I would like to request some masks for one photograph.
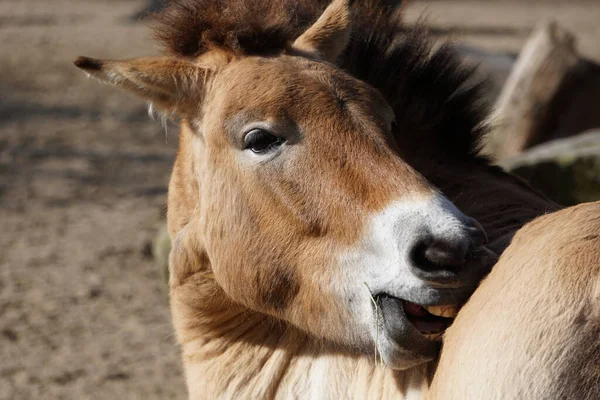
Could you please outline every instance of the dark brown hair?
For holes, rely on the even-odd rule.
[[[399,1],[362,0],[353,2],[352,8],[353,28],[350,44],[337,62],[339,66],[355,77],[368,83],[380,91],[394,110],[396,118],[394,133],[401,151],[403,141],[410,140],[412,149],[418,146],[420,155],[429,154],[435,157],[448,157],[485,162],[478,154],[485,128],[482,122],[488,110],[480,95],[482,83],[473,83],[473,70],[462,65],[458,57],[450,46],[444,46],[434,51],[423,26],[406,32],[401,23]],[[156,16],[154,27],[156,37],[167,53],[181,57],[196,57],[213,49],[220,49],[238,55],[268,55],[280,53],[318,18],[330,1],[326,0],[174,0],[168,8]]]

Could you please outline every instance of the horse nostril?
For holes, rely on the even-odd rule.
[[[414,266],[419,269],[430,272],[441,269],[448,270],[459,268],[465,264],[469,247],[468,243],[462,240],[458,240],[454,241],[445,239],[437,239],[429,237],[416,244],[412,252],[412,261]]]
[[[497,258],[485,246],[488,241],[487,235],[480,223],[470,217],[460,228],[446,231],[430,232],[419,237],[410,249],[409,256],[410,269],[415,276],[432,284],[443,285],[455,285],[470,284],[480,279],[491,267]]]

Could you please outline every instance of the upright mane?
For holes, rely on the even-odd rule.
[[[394,133],[402,151],[402,141],[410,140],[412,150],[418,148],[420,154],[485,162],[479,154],[481,140],[486,130],[483,121],[488,110],[481,97],[482,84],[473,79],[473,68],[465,67],[450,46],[444,45],[435,51],[424,26],[408,31],[401,25],[401,9],[393,5],[399,1],[365,0],[352,4],[352,41],[338,61],[338,65],[352,75],[378,89],[394,110],[396,118]],[[212,50],[218,49],[239,56],[279,54],[318,18],[330,1],[326,0],[297,1],[293,0],[174,0],[166,10],[156,16],[154,27],[156,37],[166,53],[185,58],[194,58]]]

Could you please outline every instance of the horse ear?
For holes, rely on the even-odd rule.
[[[197,66],[187,61],[168,57],[152,57],[118,61],[114,60],[101,60],[84,57],[80,57],[75,60],[74,64],[90,76],[110,85],[121,87],[145,99],[163,111],[169,113],[185,114],[193,111],[202,100],[207,80],[213,74],[211,69]]]
[[[293,48],[299,51],[310,55],[333,63],[344,50],[349,42],[351,27],[351,21],[350,0],[333,0],[317,21],[294,42]]]

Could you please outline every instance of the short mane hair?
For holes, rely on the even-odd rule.
[[[465,67],[451,46],[445,44],[435,51],[423,25],[406,31],[401,22],[400,1],[378,0],[359,0],[352,3],[352,27],[351,42],[339,59],[337,64],[352,75],[378,89],[394,110],[396,118],[394,133],[399,142],[410,140],[412,149],[416,144],[421,151],[434,156],[488,162],[485,158],[479,155],[483,136],[487,130],[484,120],[488,110],[482,95],[484,81],[474,81],[474,68]],[[249,55],[267,56],[283,52],[290,43],[304,32],[323,12],[331,0],[173,0],[168,8],[155,16],[154,28],[155,36],[166,53],[179,57],[194,58],[214,49],[220,49],[240,56]]]

